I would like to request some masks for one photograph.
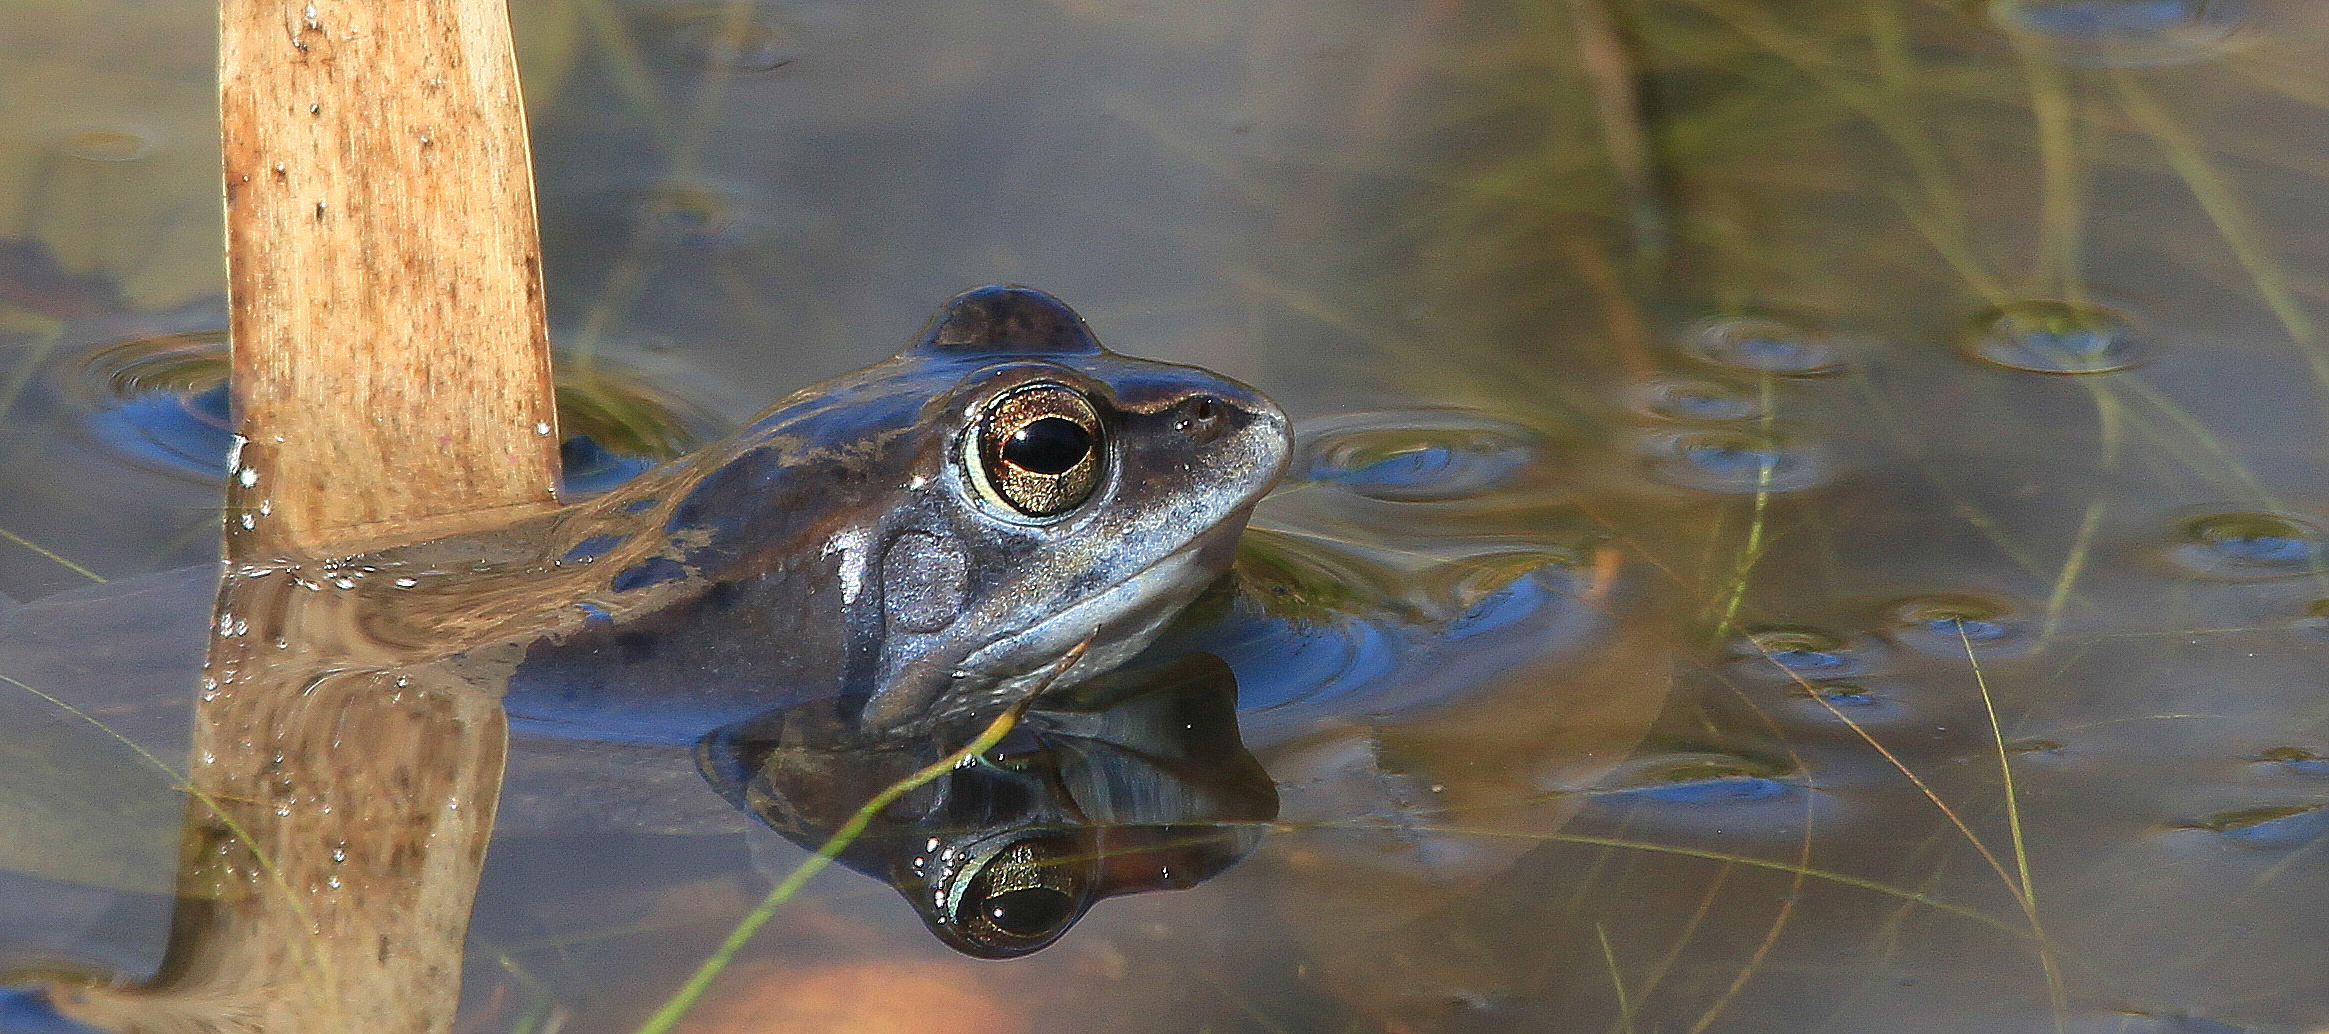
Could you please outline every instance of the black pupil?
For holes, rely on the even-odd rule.
[[[994,927],[1009,935],[1020,937],[1036,937],[1051,933],[1070,918],[1075,903],[1066,893],[1046,888],[1027,888],[1002,893],[989,898],[983,905],[984,915]]]
[[[1045,417],[1024,425],[1004,442],[999,454],[1005,461],[1036,474],[1054,475],[1068,471],[1088,455],[1092,444],[1089,433],[1075,422],[1059,417]]]

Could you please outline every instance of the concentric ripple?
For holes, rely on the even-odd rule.
[[[2183,828],[2211,832],[2227,842],[2258,848],[2288,848],[2309,844],[2329,834],[2329,803],[2307,802],[2267,805],[2230,810],[2205,817]]]
[[[2030,646],[2027,622],[2008,605],[2000,601],[1972,595],[1945,594],[1913,598],[1896,603],[1888,610],[1885,634],[1905,647],[1931,655],[1963,660],[1969,650],[1978,655],[1998,655],[2017,652]]]
[[[1765,405],[1760,397],[1743,387],[1718,381],[1681,377],[1656,377],[1642,385],[1637,396],[1640,408],[1649,415],[1669,420],[1689,422],[1723,422],[1752,419],[1765,413]]]
[[[1842,349],[1834,336],[1804,320],[1768,313],[1736,313],[1705,318],[1690,325],[1683,336],[1684,347],[1695,357],[1721,366],[1760,373],[1797,377],[1817,376],[1833,372],[1842,363]]]
[[[201,481],[223,477],[235,428],[228,388],[227,331],[215,328],[142,336],[99,347],[68,371],[62,390],[81,413],[88,431],[108,449],[143,465]],[[708,415],[602,360],[588,376],[562,371],[556,394],[561,430],[562,490],[571,497],[599,492],[682,453],[711,434],[714,422]]]
[[[1802,774],[1781,763],[1737,754],[1710,752],[1676,752],[1640,757],[1621,767],[1603,787],[1598,788],[1597,795],[1674,805],[1715,806],[1762,802],[1785,796],[1800,788]]]
[[[1975,358],[2003,368],[2036,373],[2072,375],[2106,373],[2127,369],[2141,362],[2141,348],[2129,319],[2114,309],[2086,303],[2054,300],[2015,302],[1987,311],[1973,321],[1966,347]]]
[[[1799,626],[1774,626],[1750,630],[1733,642],[1728,650],[1734,667],[1742,673],[1764,681],[1815,682],[1854,678],[1871,673],[1877,667],[1867,649],[1821,629]]]
[[[2217,578],[2246,580],[2293,577],[2322,571],[2324,559],[2324,537],[2312,523],[2292,516],[2262,511],[2237,511],[2207,515],[2187,522],[2170,548],[2170,559],[2191,572]]]
[[[2056,61],[2069,64],[2133,67],[2179,64],[2209,59],[2239,44],[2248,15],[2238,0],[1993,0],[1989,10],[1998,27],[2032,42]]]
[[[1520,425],[1461,410],[1409,410],[1352,414],[1310,423],[1297,441],[1292,478],[1337,484],[1363,497],[1392,502],[1443,502],[1477,497],[1499,490],[1542,453],[1538,434]]]
[[[1782,430],[1765,428],[1734,428],[1651,436],[1644,441],[1647,477],[1672,486],[1712,492],[1746,494],[1796,491],[1825,483],[1832,474],[1823,451]]]

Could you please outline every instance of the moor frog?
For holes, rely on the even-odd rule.
[[[859,729],[871,734],[912,731],[973,714],[992,714],[1040,682],[1065,687],[1116,666],[1143,647],[1179,609],[1226,570],[1252,507],[1283,473],[1289,449],[1285,417],[1256,391],[1202,370],[1124,357],[1101,349],[1080,318],[1054,298],[1023,287],[984,287],[951,300],[918,343],[886,362],[796,394],[729,439],[591,502],[592,519],[569,522],[558,562],[605,572],[579,601],[584,621],[531,647],[508,701],[514,718],[585,726],[612,739],[701,734],[707,715],[741,719],[788,701],[847,700]],[[687,730],[658,728],[673,714],[686,716]]]
[[[1124,357],[1101,348],[1077,314],[1037,290],[997,285],[951,299],[918,342],[885,362],[793,394],[732,435],[577,506],[501,529],[334,559],[230,564],[218,634],[276,643],[286,622],[339,630],[309,651],[319,668],[389,668],[472,658],[508,674],[512,787],[503,818],[520,818],[528,793],[557,798],[536,758],[616,753],[661,772],[702,770],[727,796],[797,838],[872,797],[883,758],[916,757],[966,742],[969,729],[1032,693],[1070,690],[1139,653],[1180,609],[1226,571],[1251,509],[1281,476],[1290,451],[1286,418],[1256,391],[1202,370]],[[1046,748],[1023,739],[993,762],[1019,775],[924,797],[932,823],[964,822],[965,793],[981,797],[967,830],[931,828],[911,841],[961,845],[944,859],[853,864],[896,885],[943,940],[975,955],[1019,955],[1050,942],[1099,896],[1188,883],[1234,860],[1250,843],[1157,863],[1158,880],[1127,879],[1120,863],[1102,880],[1087,837],[1056,834],[1077,821],[1157,829],[1266,821],[1276,808],[1267,780],[1238,749],[1223,682],[1213,678],[1183,704],[1083,702],[1027,728]],[[199,597],[208,573],[56,597],[0,616],[0,676],[64,691],[57,696],[165,753],[181,743],[204,633]],[[1107,801],[1109,778],[1042,776],[1047,765],[1089,766],[1107,742],[1137,743],[1120,773],[1156,757],[1239,757],[1227,789],[1160,796],[1211,801],[1193,814],[1135,814]],[[815,755],[833,772],[868,778],[808,783],[765,769]],[[1224,746],[1199,745],[1180,731],[1226,726]],[[1115,780],[1186,778],[1160,769]]]

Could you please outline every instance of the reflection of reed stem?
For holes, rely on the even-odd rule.
[[[2037,266],[2033,278],[2037,289],[2074,302],[2086,300],[2084,281],[2084,173],[2074,132],[2076,122],[2075,99],[2059,69],[2022,37],[2008,33],[2016,45],[2030,92],[2031,107],[2040,153],[2042,187]]]
[[[1654,272],[1664,261],[1669,250],[1670,222],[1656,170],[1652,146],[1639,95],[1636,64],[1603,0],[1570,0],[1569,8],[1576,38],[1578,62],[1592,96],[1610,167],[1627,220],[1634,253],[1642,273]]]
[[[58,1007],[82,1021],[121,1031],[444,1032],[453,1022],[467,919],[498,793],[505,735],[493,665],[467,661],[394,668],[345,661],[360,610],[329,562],[282,558],[347,556],[361,540],[408,540],[551,508],[556,440],[526,139],[502,0],[441,0],[314,7],[297,0],[228,0],[221,13],[221,92],[236,398],[244,441],[229,494],[227,553],[237,572],[223,584],[195,727],[179,905],[162,974],[144,988],[59,987]]]

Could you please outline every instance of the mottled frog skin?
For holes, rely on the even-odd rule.
[[[604,581],[586,596],[581,627],[534,643],[512,682],[508,707],[517,722],[573,726],[593,738],[691,741],[710,728],[795,701],[841,699],[867,734],[909,733],[995,711],[1044,683],[1063,687],[1121,664],[1227,565],[1252,507],[1282,474],[1289,450],[1285,417],[1253,389],[1199,369],[1129,358],[1102,349],[1079,316],[1048,294],[998,285],[951,299],[918,342],[882,364],[796,393],[728,440],[593,502],[599,515],[646,527],[628,536],[582,532],[559,562],[603,568]]]

